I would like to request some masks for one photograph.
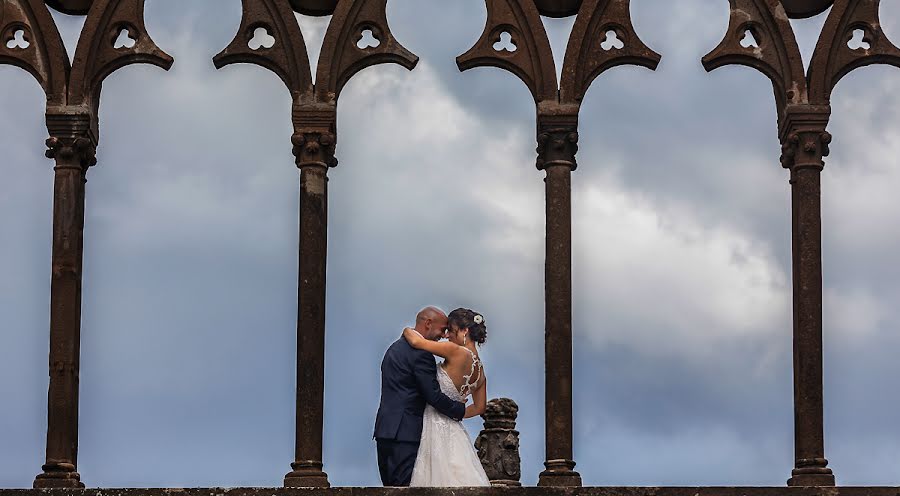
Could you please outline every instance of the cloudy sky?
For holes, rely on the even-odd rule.
[[[718,44],[728,23],[727,0],[632,1],[635,27],[645,42],[664,56],[659,69],[617,68],[595,81],[581,111],[580,167],[574,176],[575,459],[587,485],[784,485],[793,465],[790,293],[790,211],[788,174],[780,167],[772,87],[760,73],[734,66],[706,74],[698,60]],[[297,239],[297,172],[290,153],[290,97],[276,76],[252,65],[214,69],[210,58],[230,42],[240,21],[240,0],[150,0],[145,8],[150,35],[177,60],[170,72],[133,66],[107,79],[102,99],[99,163],[89,174],[85,249],[79,471],[88,486],[279,486],[293,456]],[[330,172],[325,467],[334,485],[379,485],[371,428],[378,400],[378,366],[383,351],[424,304],[474,307],[487,317],[491,337],[483,349],[492,397],[507,396],[519,402],[524,483],[535,484],[543,462],[543,181],[534,164],[534,105],[522,82],[495,68],[459,73],[453,60],[479,37],[486,17],[483,0],[390,0],[387,13],[396,38],[422,58],[413,73],[392,65],[368,69],[349,82],[339,103],[339,167]],[[900,178],[900,71],[880,66],[859,71],[841,82],[834,97],[833,150],[823,175],[826,454],[840,484],[900,485],[899,305],[900,203],[893,197]],[[0,67],[0,133],[3,149],[0,213],[0,487],[29,487],[43,462],[45,442],[52,181],[52,163],[44,157],[43,93],[31,76],[18,68]],[[329,18],[299,18],[314,61]],[[573,20],[545,19],[559,65]],[[807,60],[825,16],[794,24]],[[900,43],[900,2],[882,2],[882,20],[888,36]],[[83,20],[55,14],[71,51]],[[474,437],[481,420],[466,423]]]

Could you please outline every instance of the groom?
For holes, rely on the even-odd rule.
[[[456,420],[462,420],[465,413],[465,404],[451,399],[442,393],[436,376],[437,372],[434,356],[429,352],[413,348],[402,336],[387,349],[382,362],[381,399],[375,422],[374,436],[376,440],[379,469],[383,486],[409,486],[422,433],[423,417],[426,403],[431,405],[441,413]],[[438,341],[447,330],[448,318],[439,308],[427,307],[417,314],[415,330],[427,339]]]

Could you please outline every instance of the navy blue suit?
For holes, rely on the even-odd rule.
[[[409,486],[422,432],[423,416],[426,404],[430,404],[441,413],[456,420],[462,420],[465,413],[465,405],[450,398],[441,392],[437,377],[437,371],[434,356],[429,352],[413,348],[402,336],[387,349],[381,365],[381,399],[375,422],[374,434],[377,444],[379,471],[384,486]]]

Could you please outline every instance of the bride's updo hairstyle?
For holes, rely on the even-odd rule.
[[[476,343],[480,345],[486,341],[487,331],[484,317],[480,314],[470,309],[463,308],[459,308],[452,311],[448,316],[448,320],[449,324],[455,326],[460,329],[469,329],[468,337]]]

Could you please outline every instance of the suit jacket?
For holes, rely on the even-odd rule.
[[[413,348],[402,336],[390,346],[384,356],[381,366],[381,401],[376,417],[373,437],[380,439],[413,442],[419,442],[421,438],[424,411],[426,404],[430,404],[441,413],[456,420],[462,420],[465,413],[465,405],[448,397],[442,393],[436,376],[437,372],[434,356],[429,352]]]

